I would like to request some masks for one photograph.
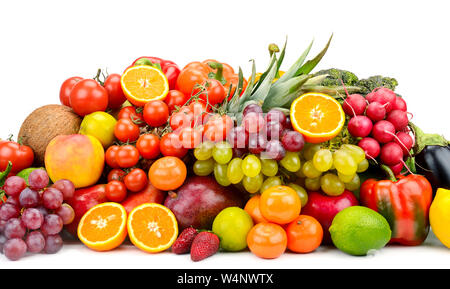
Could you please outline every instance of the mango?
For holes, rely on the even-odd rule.
[[[101,176],[104,166],[104,148],[98,139],[89,135],[74,134],[70,135],[59,135],[51,140],[48,145],[45,152],[45,167],[50,178],[54,182],[63,179],[67,179],[73,182],[76,188],[81,188],[91,186],[97,183]]]

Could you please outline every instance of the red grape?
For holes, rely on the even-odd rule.
[[[305,142],[303,135],[296,131],[290,130],[283,132],[283,134],[281,140],[283,147],[288,151],[297,152],[302,150],[304,146]]]
[[[260,106],[256,104],[250,104],[246,106],[243,111],[243,116],[244,116],[251,112],[255,112],[259,114],[262,114],[263,112],[261,106]]]
[[[28,178],[28,183],[31,188],[36,190],[40,190],[44,188],[48,185],[49,181],[49,177],[46,171],[42,169],[36,169],[31,172]]]
[[[63,201],[63,195],[58,189],[51,187],[46,189],[45,189],[42,195],[42,204],[43,204],[45,208],[54,210],[58,208],[62,205]]]
[[[64,225],[70,224],[74,219],[75,217],[75,213],[73,209],[70,205],[64,203],[61,207],[56,210],[56,214],[61,217],[62,220]]]
[[[22,221],[18,218],[10,218],[5,225],[4,232],[3,232],[6,238],[10,239],[15,238],[21,238],[25,236],[26,232],[26,228]]]
[[[18,260],[25,255],[25,254],[27,250],[27,246],[25,242],[22,239],[18,238],[13,238],[8,240],[7,240],[3,246],[3,251],[6,257],[10,260],[14,261]]]
[[[265,121],[263,116],[259,113],[253,112],[249,112],[243,117],[242,124],[245,129],[249,134],[253,133],[257,133],[261,131],[265,125]]]
[[[41,227],[41,230],[43,234],[48,235],[52,235],[57,234],[62,230],[63,226],[63,221],[61,217],[55,214],[48,214],[48,215],[44,217],[44,222]]]
[[[7,178],[4,184],[3,188],[7,195],[13,197],[18,197],[22,190],[26,188],[26,183],[24,179],[20,177],[16,176],[12,176]]]
[[[248,149],[251,153],[256,154],[258,154],[265,150],[267,144],[267,140],[265,136],[262,134],[250,134],[249,137]]]
[[[63,199],[66,200],[67,200],[73,197],[75,191],[75,187],[73,183],[69,180],[63,179],[56,181],[51,187],[58,189],[63,195]]]
[[[39,204],[40,200],[38,192],[35,191],[29,188],[25,188],[20,194],[19,199],[20,205],[23,207],[27,208],[31,207],[35,207]]]
[[[38,253],[42,251],[44,249],[45,245],[45,238],[41,232],[39,231],[33,231],[28,234],[25,240],[27,247],[29,252],[34,253]]]
[[[48,254],[53,254],[57,252],[61,249],[63,245],[63,241],[60,235],[59,234],[55,234],[53,235],[47,235],[45,239],[45,243],[44,252]]]
[[[5,221],[9,220],[9,219],[18,217],[20,214],[20,208],[17,206],[13,204],[9,203],[4,203],[0,208],[0,219],[4,220]]]
[[[285,156],[286,152],[284,148],[283,147],[281,142],[277,140],[272,140],[268,142],[265,150],[261,155],[262,158],[274,159],[275,160],[280,160]]]
[[[267,138],[270,139],[279,140],[283,131],[283,125],[279,122],[275,121],[271,121],[266,123],[266,130]]]
[[[267,123],[273,121],[278,122],[283,126],[285,126],[286,122],[286,116],[281,110],[277,109],[272,109],[267,112],[265,119]]]
[[[21,219],[24,224],[28,229],[35,230],[40,228],[43,223],[44,219],[44,217],[42,213],[36,208],[28,208],[23,211]]]

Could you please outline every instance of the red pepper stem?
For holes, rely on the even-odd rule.
[[[386,173],[390,181],[391,180],[392,182],[396,182],[397,180],[397,179],[394,174],[390,167],[386,166],[388,165],[381,164],[380,166],[382,170]]]
[[[216,70],[216,71],[213,76],[214,77],[209,77],[215,79],[221,82],[223,82],[224,78],[223,73],[223,67],[222,63],[212,61],[207,63],[211,68]]]

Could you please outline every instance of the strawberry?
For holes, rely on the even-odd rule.
[[[218,236],[213,233],[204,231],[199,233],[195,238],[192,244],[191,249],[191,253],[190,251],[192,261],[199,261],[213,255],[218,251],[220,242]]]
[[[178,237],[177,239],[172,246],[172,252],[176,254],[181,254],[188,253],[190,250],[192,243],[194,239],[197,235],[198,233],[196,229],[192,227],[187,227],[189,228],[184,229]]]

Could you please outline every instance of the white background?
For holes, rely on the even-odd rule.
[[[449,32],[448,1],[312,1],[130,1],[78,1],[2,1],[0,7],[0,138],[6,138],[11,133],[17,136],[20,124],[31,111],[42,105],[59,102],[58,94],[61,83],[70,76],[93,77],[98,68],[107,68],[110,73],[120,73],[136,58],[142,55],[152,55],[173,60],[182,66],[191,61],[212,58],[229,63],[236,68],[240,65],[246,74],[250,73],[250,59],[255,59],[258,71],[264,70],[268,60],[267,45],[274,42],[281,46],[288,35],[288,44],[283,68],[295,61],[312,39],[316,40],[310,56],[320,51],[333,32],[334,36],[330,49],[316,70],[333,67],[351,70],[361,78],[377,74],[395,77],[400,83],[396,91],[407,99],[409,111],[414,114],[414,122],[427,131],[439,133],[450,138],[450,128],[448,124],[450,48]],[[30,255],[17,262],[10,262],[0,254],[0,268],[239,268],[450,268],[450,252],[431,234],[425,244],[419,247],[390,246],[369,257],[353,257],[331,248],[321,248],[315,253],[304,255],[286,254],[275,260],[262,260],[247,252],[218,254],[201,262],[191,262],[188,256],[177,256],[168,252],[153,255],[142,252],[130,245],[125,245],[114,251],[103,253],[94,252],[79,244],[66,244],[60,252],[54,255]]]

